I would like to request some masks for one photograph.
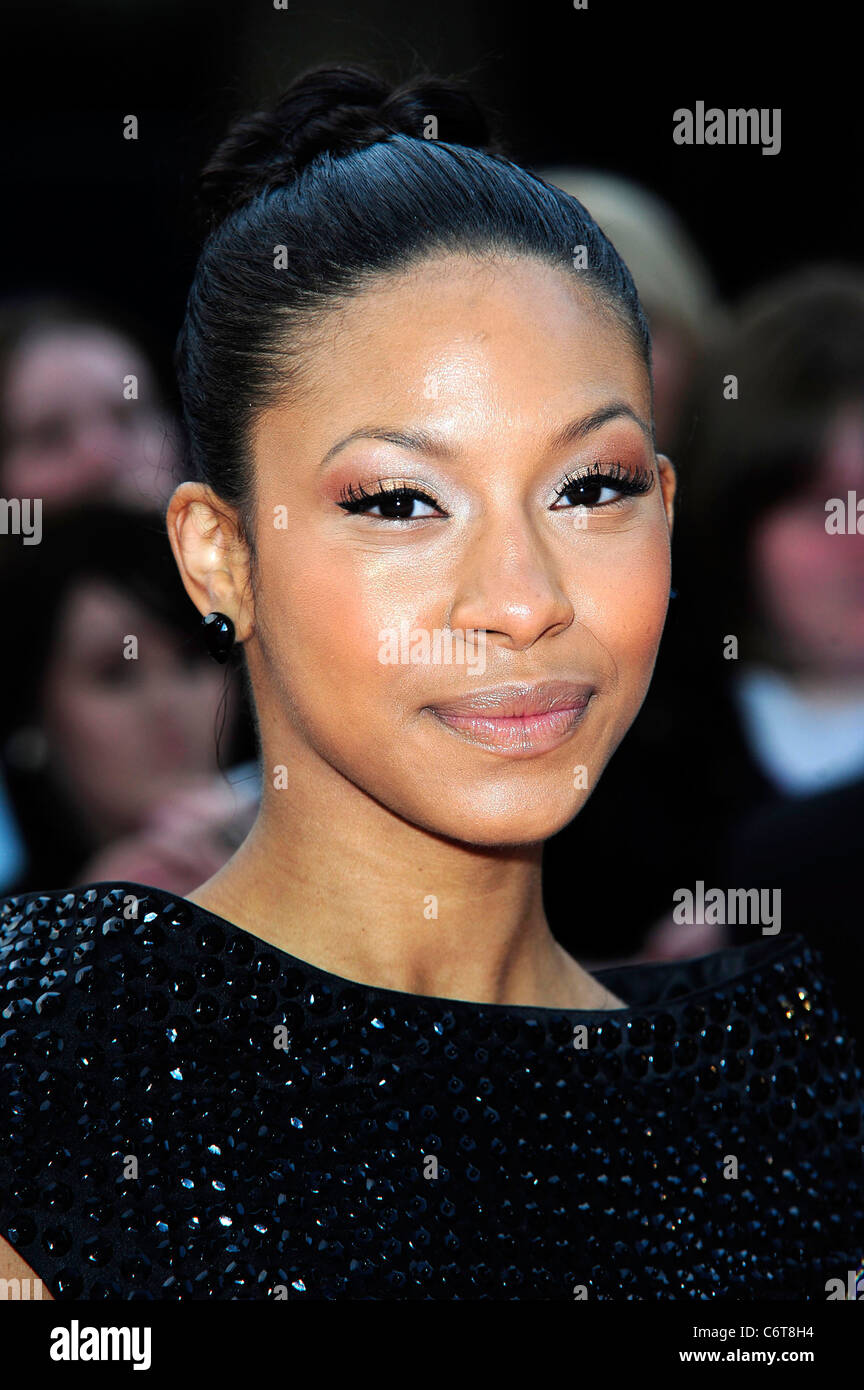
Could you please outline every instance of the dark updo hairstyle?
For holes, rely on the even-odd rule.
[[[273,108],[236,121],[201,173],[199,199],[206,232],[175,351],[188,472],[235,508],[254,564],[253,497],[248,443],[253,415],[284,397],[301,372],[304,328],[309,332],[324,310],[366,287],[377,273],[400,269],[435,251],[525,253],[564,268],[592,289],[599,303],[621,323],[651,378],[651,338],[632,277],[612,245],[579,201],[504,157],[486,114],[460,82],[421,75],[393,90],[378,76],[352,64],[309,69],[290,85]],[[574,248],[584,247],[588,269],[574,269]],[[274,265],[277,247],[286,247],[285,269]]]

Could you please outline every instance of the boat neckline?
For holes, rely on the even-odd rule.
[[[463,1009],[541,1018],[592,1018],[612,1022],[628,1015],[663,1012],[695,1001],[702,995],[732,988],[741,978],[807,945],[800,932],[782,939],[767,936],[696,956],[649,962],[627,962],[602,967],[590,973],[592,978],[621,997],[616,985],[637,975],[641,982],[650,977],[660,986],[659,997],[649,997],[644,1001],[625,999],[624,1007],[608,1009],[505,1003],[470,1000],[403,991],[341,976],[300,957],[213,911],[167,889],[126,879],[89,881],[72,888],[30,891],[9,895],[14,900],[74,894],[77,899],[91,890],[140,889],[134,896],[155,898],[165,907],[174,904],[212,921],[235,936],[248,938],[253,947],[274,953],[293,968],[312,973],[333,988],[367,991],[394,1003],[414,1003],[440,1009]],[[692,989],[668,995],[663,990],[682,969],[695,976],[712,974],[713,978],[695,983]],[[732,973],[723,973],[721,966],[729,964]]]

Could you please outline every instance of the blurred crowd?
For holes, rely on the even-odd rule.
[[[555,934],[586,965],[683,958],[750,940],[779,925],[714,909],[682,921],[681,891],[767,890],[780,906],[782,932],[800,932],[821,951],[825,969],[854,1029],[861,1028],[862,928],[859,882],[864,821],[864,267],[808,264],[752,291],[736,304],[721,304],[710,269],[672,207],[632,181],[594,171],[556,168],[537,171],[584,202],[632,271],[653,333],[657,445],[678,469],[672,601],[652,684],[640,713],[581,813],[545,847],[545,906]],[[0,305],[0,503],[8,522],[0,538],[5,658],[0,694],[0,894],[120,878],[186,893],[211,876],[240,843],[254,819],[260,793],[252,713],[237,670],[217,667],[204,652],[198,614],[185,593],[165,535],[164,504],[183,472],[175,423],[161,398],[153,365],[121,324],[72,300],[28,298]],[[42,499],[38,545],[12,533],[12,499]]]
[[[73,300],[35,297],[0,305],[0,502],[6,518],[0,540],[0,581],[6,625],[4,670],[0,690],[0,893],[56,888],[117,878],[188,893],[217,870],[247,834],[257,809],[259,788],[251,714],[236,671],[217,668],[202,646],[199,615],[185,593],[167,538],[163,510],[181,472],[176,426],[160,397],[155,371],[121,324]]]

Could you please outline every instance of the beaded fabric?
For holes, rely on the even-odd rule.
[[[628,1004],[612,1012],[457,1001],[366,986],[318,969],[186,900],[141,884],[107,883],[7,897],[0,905],[0,1231],[57,1299],[393,1299],[684,1300],[826,1299],[826,1284],[859,1271],[864,1250],[862,1082],[850,1037],[819,974],[819,955],[801,938],[767,938],[684,962],[606,968],[595,976]]]

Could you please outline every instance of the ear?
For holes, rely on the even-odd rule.
[[[676,470],[670,459],[664,454],[656,454],[664,505],[670,537],[673,531],[674,517],[674,501],[676,493],[677,481]]]
[[[186,591],[202,616],[214,610],[224,613],[233,620],[237,642],[244,642],[254,630],[254,608],[250,582],[250,558],[235,509],[226,503],[205,484],[186,480],[178,486],[171,495],[166,514],[166,525],[173,554]]]

